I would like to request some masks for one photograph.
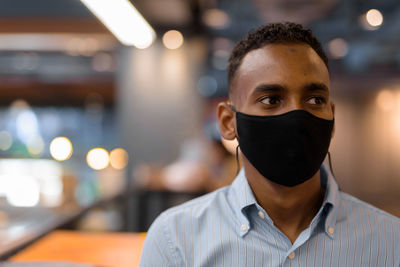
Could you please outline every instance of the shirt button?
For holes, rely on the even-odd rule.
[[[290,258],[288,259],[293,259],[295,257],[295,253],[293,252],[291,253],[290,253],[288,257]]]
[[[261,219],[264,219],[265,217],[264,213],[261,211],[260,212],[259,210],[258,215]]]
[[[331,234],[331,236],[334,232],[334,228],[330,227],[328,229],[329,234]]]
[[[243,232],[247,230],[247,226],[244,224],[242,224],[241,227],[241,229]]]

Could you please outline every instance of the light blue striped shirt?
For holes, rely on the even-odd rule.
[[[233,184],[163,212],[155,221],[149,229],[143,249],[140,266],[242,266],[341,266],[400,266],[400,219],[338,190],[338,186],[328,169],[323,165],[321,169],[321,181],[326,189],[325,197],[322,206],[308,228],[301,233],[293,244],[274,224],[264,209],[258,205],[242,169]]]

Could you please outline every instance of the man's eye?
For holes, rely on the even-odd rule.
[[[312,97],[308,99],[307,102],[308,103],[314,105],[318,105],[325,104],[326,102],[325,98],[321,97]]]
[[[261,103],[268,105],[275,105],[280,103],[280,99],[279,96],[270,96],[263,98],[261,101]]]

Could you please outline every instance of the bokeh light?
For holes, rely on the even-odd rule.
[[[376,9],[370,9],[366,14],[366,20],[370,26],[377,27],[381,25],[382,25],[383,21],[383,17],[380,11]]]
[[[107,167],[110,161],[110,157],[108,152],[103,148],[94,148],[89,151],[86,158],[89,166],[90,167],[95,170],[101,170]]]
[[[29,139],[39,134],[39,129],[37,117],[35,113],[31,110],[31,109],[27,108],[25,109],[21,109],[18,113],[17,117],[16,118],[16,125],[17,135],[21,141],[22,140],[25,143],[27,143]]]
[[[328,43],[329,54],[336,59],[341,58],[347,55],[348,51],[348,45],[346,41],[344,39],[340,38],[336,38],[332,40]]]
[[[164,34],[162,40],[165,47],[169,49],[176,49],[182,46],[182,45],[184,41],[183,35],[178,31],[174,30],[170,30]]]
[[[33,177],[29,176],[16,176],[12,177],[5,177],[8,181],[6,196],[7,201],[10,205],[14,206],[25,207],[31,207],[35,206],[39,203],[40,197],[40,188],[38,182]],[[12,178],[8,180],[7,178]]]
[[[40,155],[44,150],[45,145],[43,140],[41,136],[34,136],[28,140],[27,143],[27,148],[29,153],[33,155]]]
[[[6,151],[6,150],[10,149],[13,143],[13,139],[11,135],[8,131],[0,131],[0,150]]]
[[[112,167],[118,170],[122,170],[123,169],[127,166],[129,158],[127,151],[122,148],[116,148],[110,152],[110,163]]]
[[[225,50],[215,50],[213,54],[212,63],[213,67],[219,70],[223,70],[223,71],[227,69],[229,57],[229,52]]]
[[[200,78],[197,83],[197,89],[201,95],[205,97],[209,97],[213,95],[217,92],[218,86],[218,84],[215,78],[211,76],[204,76]]]
[[[50,144],[50,153],[53,158],[58,161],[63,161],[68,160],[71,156],[73,152],[73,147],[71,142],[68,138],[64,137],[58,137],[54,139],[53,139],[51,143]]]
[[[230,21],[230,18],[228,14],[222,10],[218,9],[210,9],[206,11],[205,11],[203,15],[203,23],[208,26],[217,29],[221,29],[225,28],[229,25]]]

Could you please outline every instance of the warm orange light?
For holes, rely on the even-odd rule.
[[[182,45],[184,41],[183,35],[178,31],[174,30],[169,30],[171,31],[166,32],[163,37],[162,40],[165,47],[169,49],[176,49],[182,46]]]
[[[123,169],[127,166],[129,158],[128,154],[125,149],[120,148],[116,148],[110,152],[110,163],[112,167],[118,170],[122,170]]]
[[[87,157],[86,157],[88,165],[93,169],[96,170],[101,170],[107,167],[109,163],[110,159],[109,154],[104,148],[94,148],[87,153]]]
[[[71,156],[73,152],[73,147],[71,142],[68,138],[64,137],[56,137],[50,144],[50,153],[52,157],[58,161],[63,161],[68,160]]]
[[[366,20],[370,26],[377,27],[381,25],[382,25],[383,21],[383,17],[380,11],[376,9],[370,9],[366,14]]]
[[[218,29],[222,29],[228,26],[228,25],[230,21],[229,15],[222,10],[218,9],[210,9],[206,11],[205,10],[203,17],[203,21],[207,26]]]

